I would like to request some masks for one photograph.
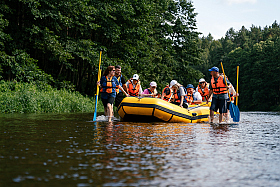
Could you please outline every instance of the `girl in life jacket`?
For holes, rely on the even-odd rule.
[[[158,94],[156,89],[157,85],[157,83],[153,81],[150,83],[150,88],[145,89],[141,95],[141,96],[148,97],[158,97]]]
[[[170,82],[170,86],[173,91],[173,99],[171,103],[178,105],[183,108],[188,108],[188,104],[185,98],[186,93],[186,89],[180,84],[175,80],[173,80]]]
[[[123,89],[122,87],[119,87],[119,83],[117,79],[114,75],[115,75],[115,67],[113,66],[109,66],[104,72],[102,78],[101,76],[101,80],[96,83],[102,88],[100,90],[101,94],[101,98],[104,108],[104,112],[107,117],[108,115],[108,120],[110,123],[112,116],[113,118],[113,105],[116,95],[116,89],[118,88],[124,93],[127,95],[127,94]]]
[[[171,98],[172,95],[173,97],[172,91],[169,86],[169,85],[170,84],[166,85],[167,86],[163,89],[161,99],[166,100],[164,101],[170,102]]]
[[[127,89],[129,96],[135,96],[133,97],[139,96],[141,95],[143,91],[142,92],[142,88],[140,84],[139,77],[137,74],[134,74],[132,78],[133,79],[128,80],[126,84]]]
[[[196,89],[196,92],[199,92],[202,97],[202,101],[207,101],[207,98],[208,100],[208,101],[212,99],[208,99],[207,96],[208,98],[209,91],[209,87],[206,81],[204,81],[206,80],[202,78],[199,80],[199,84]]]

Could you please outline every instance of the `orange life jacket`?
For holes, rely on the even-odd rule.
[[[179,103],[181,103],[181,98],[180,89],[176,90],[175,89],[173,93],[174,95],[174,102]],[[186,98],[184,96],[183,102],[186,102]],[[187,93],[185,88],[183,86],[183,88],[185,92],[186,93]]]
[[[101,92],[111,93],[116,91],[115,90],[117,87],[114,81],[112,81],[113,77],[109,78],[108,78],[106,75],[105,80],[107,80],[102,83],[102,87]]]
[[[132,96],[138,96],[139,95],[140,83],[139,85],[138,81],[136,85],[134,89],[133,86],[133,81],[131,80],[129,80],[128,91],[129,95]]]
[[[189,102],[194,100],[193,95],[194,94],[190,95],[188,92],[187,95],[185,97],[186,100],[189,104]],[[193,102],[190,104],[195,104]]]
[[[217,80],[217,82],[215,82],[214,77],[212,77],[211,82],[211,84],[213,91],[214,94],[223,94],[227,93],[227,89],[226,85],[223,80],[224,80],[223,76],[220,75]]]
[[[166,94],[163,99],[163,100],[168,101],[169,101],[169,100],[171,96],[172,95],[171,90],[168,85],[163,89],[162,93],[166,92],[165,91],[165,89],[167,93],[164,94]],[[167,94],[168,93],[170,94]]]
[[[205,87],[203,91],[202,92],[202,87],[201,89],[200,85],[198,85],[198,91],[201,95],[202,97],[202,101],[206,101],[207,98],[209,93],[209,89],[207,85]]]
[[[121,76],[120,75],[117,79],[120,85],[121,86],[122,86],[121,82],[120,78],[121,80]],[[117,95],[120,91],[119,87],[117,88],[116,89],[116,90]]]

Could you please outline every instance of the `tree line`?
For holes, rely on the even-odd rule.
[[[102,48],[102,65],[104,70],[108,65],[121,65],[124,76],[127,80],[135,73],[139,74],[142,86],[147,87],[150,81],[156,81],[161,89],[174,78],[184,86],[190,83],[196,85],[199,78],[204,77],[209,81],[210,77],[208,70],[212,65],[219,66],[219,60],[223,59],[225,70],[232,83],[236,84],[236,66],[240,63],[240,108],[246,110],[271,110],[279,107],[279,57],[279,24],[275,23],[268,27],[264,28],[253,26],[248,30],[244,27],[239,31],[229,29],[225,36],[217,41],[210,35],[200,38],[197,29],[195,8],[190,0],[181,0],[66,0],[62,1],[42,0],[14,0],[14,1],[0,1],[0,79],[7,81],[19,81],[50,85],[59,89],[64,88],[78,91],[85,95],[94,96],[96,88],[95,84],[97,80],[99,52]]]
[[[210,76],[207,71],[208,67],[215,66],[220,67],[219,60],[222,59],[225,72],[235,87],[237,82],[237,71],[236,67],[240,65],[239,86],[239,90],[240,94],[239,101],[242,110],[260,110],[264,111],[269,110],[280,110],[280,60],[280,26],[276,21],[270,26],[266,26],[263,28],[252,25],[248,30],[243,26],[238,32],[231,28],[226,32],[225,36],[218,40],[214,40],[210,33],[207,37],[202,37],[199,44],[199,48],[203,49],[202,58],[204,64],[198,68],[205,74],[208,80],[210,80]]]

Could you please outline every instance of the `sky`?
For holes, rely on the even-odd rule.
[[[231,28],[238,32],[243,26],[249,30],[252,25],[263,28],[266,26],[270,26],[274,23],[275,19],[279,25],[280,21],[280,0],[192,0],[195,10],[194,12],[199,13],[196,17],[197,25],[197,31],[202,33],[199,37],[206,36],[210,33],[215,39],[219,39],[225,36],[226,32]]]

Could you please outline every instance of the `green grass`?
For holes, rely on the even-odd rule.
[[[56,113],[79,112],[93,112],[95,105],[95,98],[90,98],[79,93],[75,91],[75,92],[64,89],[58,90],[55,88],[53,88],[49,85],[45,85],[33,83],[11,82],[1,80],[0,83],[0,113]],[[103,112],[103,107],[101,102],[99,102],[98,107],[98,112]]]

